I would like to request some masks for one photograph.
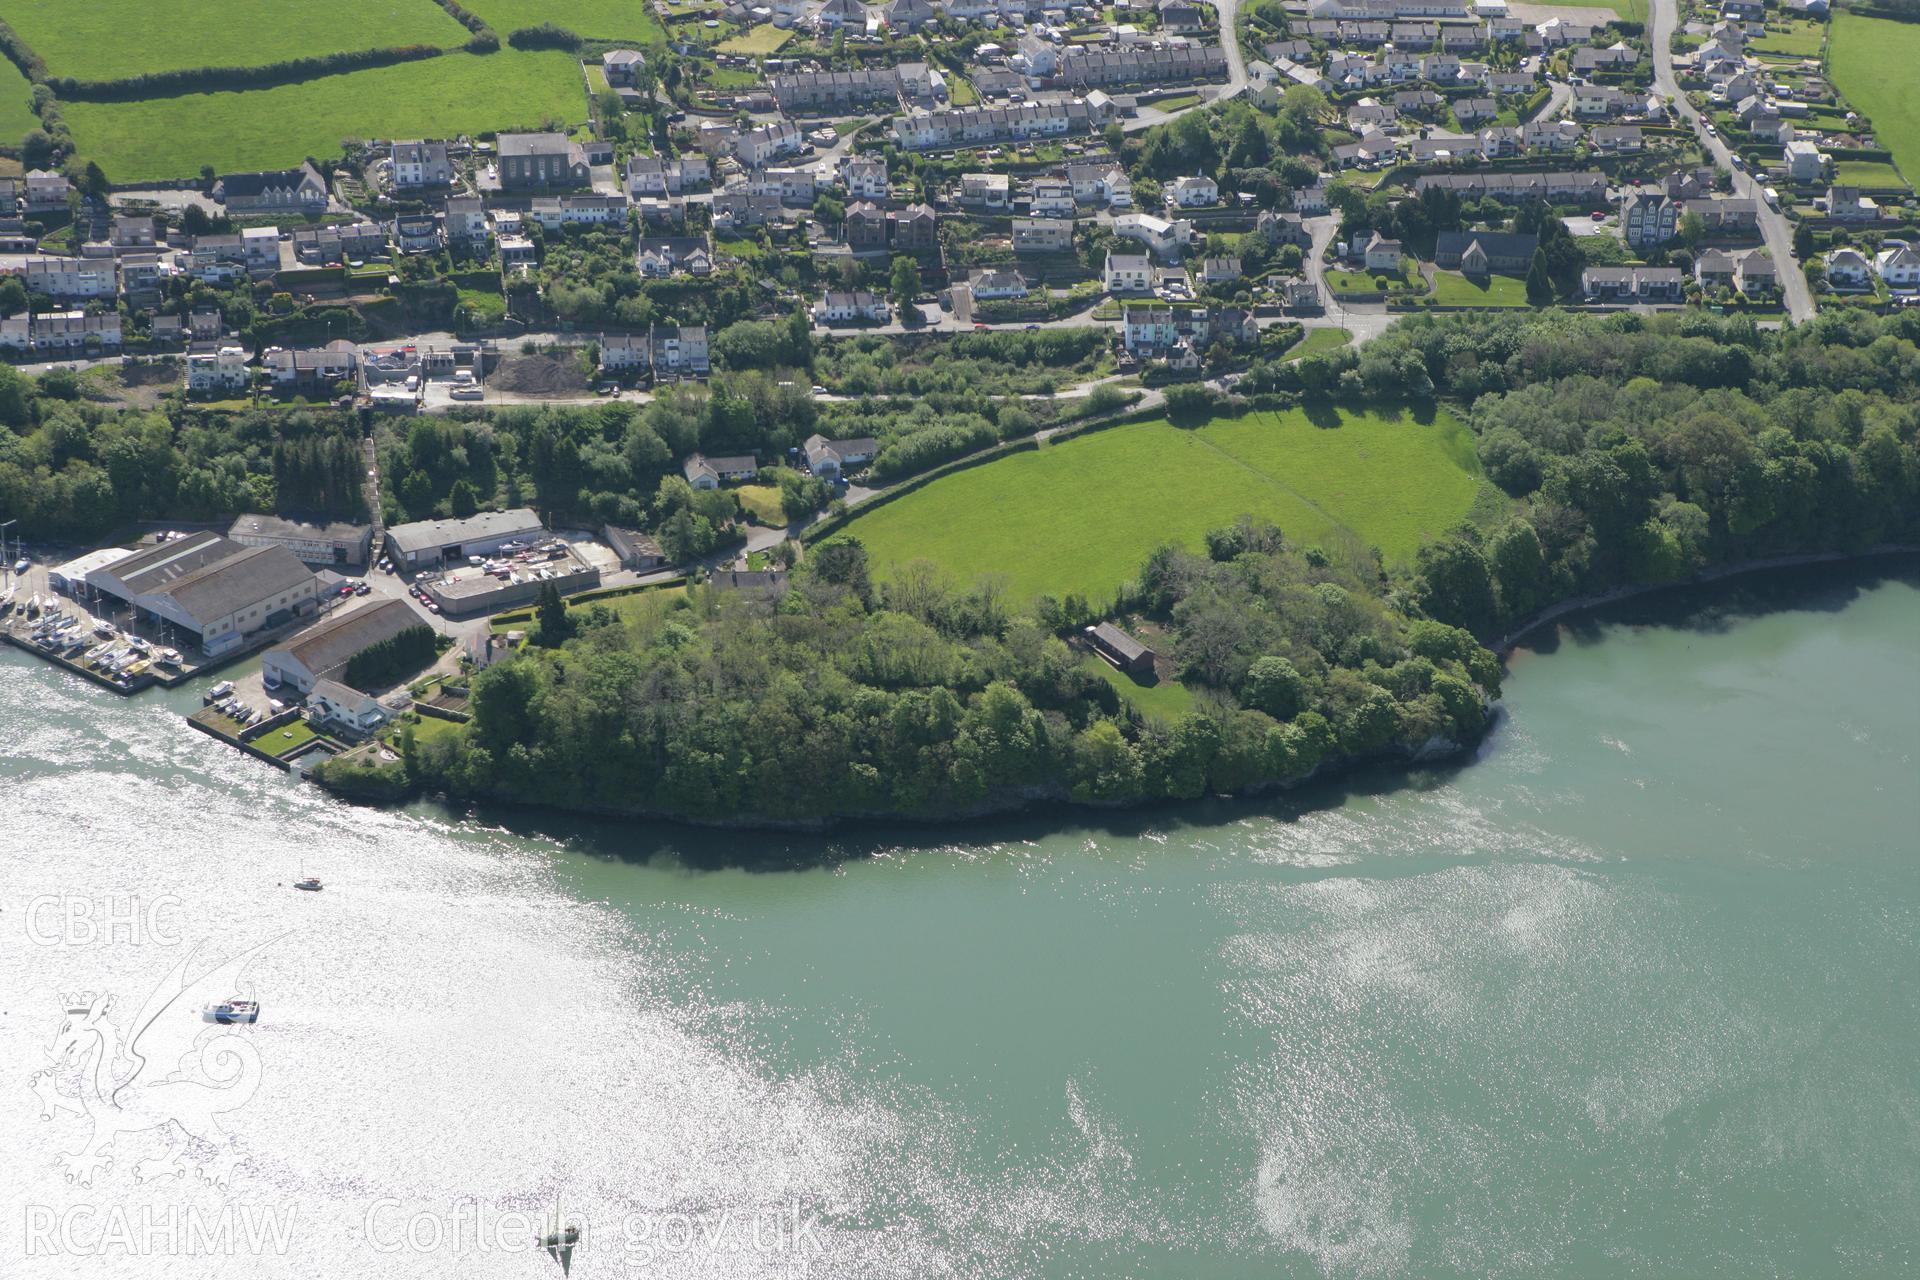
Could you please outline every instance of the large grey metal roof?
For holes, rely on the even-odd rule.
[[[386,533],[399,550],[408,554],[430,549],[462,545],[466,543],[507,538],[524,533],[537,533],[543,529],[539,516],[529,508],[519,508],[500,512],[484,512],[462,519],[426,520],[390,527]]]
[[[177,580],[160,591],[196,620],[206,624],[311,582],[314,573],[289,550],[278,545],[259,548],[241,548],[238,553]]]
[[[277,648],[299,662],[316,676],[323,676],[343,666],[361,651],[414,628],[428,625],[406,602],[398,599],[387,599],[339,614]]]

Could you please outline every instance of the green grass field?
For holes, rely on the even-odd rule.
[[[1788,32],[1769,31],[1765,37],[1752,43],[1751,47],[1757,54],[1790,56],[1796,58],[1817,58],[1825,41],[1826,24],[1808,21],[1795,21]]]
[[[53,75],[107,80],[151,72],[207,66],[257,65],[346,51],[414,44],[458,47],[470,34],[431,0],[326,0],[323,22],[311,0],[249,0],[244,4],[209,5],[206,0],[7,0],[0,13],[45,62]]]
[[[32,85],[11,61],[0,58],[0,140],[16,147],[27,133],[39,125],[38,119],[31,110]]]
[[[1880,144],[1890,150],[1903,173],[1920,176],[1920,94],[1914,91],[1913,69],[1920,64],[1920,23],[1865,17],[1841,10],[1835,15],[1827,65],[1836,87],[1872,122]]]
[[[665,32],[646,0],[476,0],[464,6],[495,28],[504,39],[512,30],[551,22],[585,37],[604,39],[628,39],[640,43],[665,45]]]
[[[1646,0],[1566,0],[1563,7],[1581,8],[1610,9],[1623,18],[1644,24],[1647,20],[1647,11]],[[1562,4],[1562,0],[1554,0],[1557,6]]]
[[[1347,345],[1352,339],[1352,334],[1347,329],[1329,326],[1306,329],[1303,339],[1284,354],[1283,361],[1289,361]]]
[[[1902,188],[1906,186],[1899,171],[1889,164],[1880,162],[1859,160],[1839,160],[1834,162],[1835,179],[1837,183],[1859,186],[1867,189]]]
[[[1024,602],[1041,593],[1079,592],[1102,600],[1134,573],[1153,547],[1172,539],[1197,547],[1204,532],[1248,513],[1273,520],[1298,544],[1352,537],[1379,546],[1390,561],[1409,557],[1424,538],[1465,518],[1482,484],[1468,429],[1444,411],[1428,423],[1370,413],[1337,413],[1338,428],[1315,427],[1304,410],[1217,420],[1199,429],[1181,429],[1159,420],[1111,428],[956,473],[850,521],[844,532],[863,541],[878,571],[925,557],[966,583],[989,571],[1007,577],[1012,600]]]
[[[1171,720],[1191,709],[1193,699],[1190,691],[1178,681],[1168,680],[1149,685],[1143,684],[1120,672],[1096,655],[1087,654],[1080,666],[1101,676],[1125,699],[1146,715]]]
[[[1527,307],[1524,281],[1516,277],[1495,275],[1476,282],[1455,271],[1435,271],[1433,296],[1440,305],[1452,306],[1499,307]]]
[[[720,51],[758,56],[770,55],[776,52],[790,40],[793,33],[765,23],[753,27],[729,38],[716,46]]]
[[[297,165],[305,156],[335,157],[346,138],[437,137],[581,119],[587,110],[578,64],[567,52],[503,50],[490,55],[451,54],[421,62],[355,72],[269,89],[108,103],[76,102],[62,104],[65,117],[84,157],[98,162],[114,182],[192,176],[206,163],[223,172]]]

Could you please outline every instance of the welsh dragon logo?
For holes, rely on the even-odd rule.
[[[29,1085],[41,1101],[43,1121],[64,1114],[92,1119],[91,1135],[77,1150],[63,1153],[58,1160],[69,1182],[91,1187],[96,1176],[131,1154],[134,1144],[121,1139],[165,1131],[165,1152],[132,1164],[133,1177],[140,1182],[192,1172],[210,1184],[227,1188],[241,1159],[236,1142],[222,1129],[219,1118],[249,1103],[262,1077],[259,1053],[245,1029],[206,1022],[203,1007],[234,995],[247,966],[273,939],[188,980],[198,949],[192,949],[157,987],[129,1023],[117,1021],[114,996],[79,992],[65,997],[65,1019],[46,1052],[47,1066],[29,1076]]]

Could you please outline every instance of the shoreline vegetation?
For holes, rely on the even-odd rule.
[[[486,801],[517,808],[598,818],[642,819],[714,830],[759,831],[810,834],[907,823],[939,827],[1011,816],[1057,806],[1068,813],[1146,809],[1149,803],[1101,805],[1075,800],[1072,796],[1029,787],[959,812],[911,814],[889,813],[856,814],[827,818],[778,820],[759,816],[701,817],[629,808],[555,805],[528,798]],[[1920,543],[1873,547],[1859,552],[1821,552],[1763,558],[1704,571],[1687,581],[1626,587],[1560,602],[1524,622],[1490,645],[1505,663],[1528,636],[1568,618],[1666,592],[1685,600],[1688,593],[1735,579],[1819,565],[1858,566],[1885,559],[1920,556]],[[1498,723],[1503,711],[1496,699],[1488,703],[1485,724],[1469,741],[1427,743],[1417,750],[1394,748],[1369,757],[1325,762],[1308,775],[1286,780],[1256,783],[1221,798],[1250,800],[1337,781],[1369,769],[1413,767],[1469,759]],[[420,798],[424,792],[393,771],[350,766],[320,781],[326,789],[351,802],[396,805]],[[1158,804],[1190,803],[1186,800],[1163,799]],[[454,799],[445,792],[429,793],[442,800]]]
[[[1544,609],[1488,644],[1504,661],[1523,646],[1522,642],[1529,636],[1572,615],[1600,609],[1663,592],[1683,593],[1689,590],[1719,584],[1738,577],[1825,564],[1838,565],[1858,565],[1885,558],[1920,555],[1920,543],[1903,543],[1878,546],[1858,551],[1811,552],[1759,558],[1703,570],[1680,582],[1633,585],[1562,601]]]
[[[1051,799],[1104,808],[1266,790],[1382,759],[1461,751],[1484,734],[1503,673],[1491,649],[1581,606],[1760,566],[1920,541],[1920,316],[1836,313],[1775,333],[1736,317],[1541,314],[1411,317],[1367,345],[1254,366],[1235,401],[1190,416],[1196,428],[1221,413],[1305,408],[1337,440],[1345,412],[1397,404],[1448,409],[1468,423],[1480,467],[1501,493],[1400,561],[1352,538],[1300,542],[1255,515],[1206,532],[1203,551],[1166,541],[1106,601],[1070,594],[1018,598],[994,572],[963,582],[928,560],[869,564],[858,515],[809,549],[786,592],[757,599],[708,587],[623,615],[554,609],[559,626],[475,679],[470,726],[426,744],[402,743],[400,770],[412,785],[459,800],[520,802],[711,823],[814,827],[845,821],[960,818]],[[1190,700],[1158,698],[1155,716],[1085,662],[1084,627],[1113,620],[1157,654],[1150,682],[1177,681]],[[1083,553],[1070,526],[1038,541],[1033,556]],[[990,485],[997,461],[968,474]]]

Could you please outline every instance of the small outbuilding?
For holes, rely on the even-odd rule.
[[[1155,652],[1126,632],[1108,621],[1086,627],[1086,633],[1094,650],[1120,671],[1137,676],[1148,676],[1154,672]]]

